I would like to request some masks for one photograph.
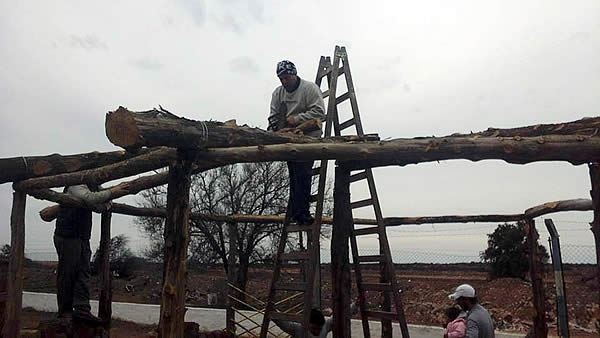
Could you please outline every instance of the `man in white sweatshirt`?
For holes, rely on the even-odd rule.
[[[276,73],[282,85],[274,90],[271,101],[268,130],[275,131],[285,128],[292,128],[312,119],[325,120],[325,106],[320,88],[315,83],[304,80],[299,77],[295,66],[291,61],[283,60],[277,64]],[[291,219],[299,224],[308,225],[314,223],[314,218],[310,215],[309,204],[313,161],[287,161],[290,178],[290,191]],[[322,133],[321,129],[308,132],[307,136],[320,137]]]

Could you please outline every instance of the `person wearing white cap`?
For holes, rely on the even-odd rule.
[[[482,306],[478,302],[475,290],[470,284],[462,284],[457,287],[454,293],[449,295],[449,298],[455,301],[463,310],[467,312],[467,329],[465,337],[470,338],[495,338],[494,327],[493,321],[488,311]]]

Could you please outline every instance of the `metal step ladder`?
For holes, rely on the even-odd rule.
[[[320,245],[319,241],[323,212],[327,167],[328,160],[320,160],[320,166],[313,168],[313,175],[318,175],[319,180],[317,194],[311,196],[311,202],[316,202],[315,222],[308,226],[301,226],[291,223],[287,212],[277,254],[267,303],[264,314],[260,338],[266,338],[270,319],[299,322],[308,329],[310,310],[315,307],[320,307]],[[370,337],[368,319],[382,319],[382,325],[386,322],[395,321],[399,322],[403,337],[409,337],[400,291],[397,284],[384,222],[376,191],[372,170],[368,168],[350,176],[351,183],[367,180],[370,198],[350,203],[353,209],[372,205],[378,225],[365,228],[354,228],[350,239],[362,320],[364,337]],[[360,119],[348,58],[345,47],[336,46],[332,63],[331,58],[322,56],[318,68],[315,83],[320,87],[323,79],[327,77],[328,89],[323,92],[323,99],[328,98],[327,114],[324,137],[330,137],[333,131],[335,136],[341,136],[342,131],[354,126],[356,131],[354,135],[365,136]],[[288,311],[275,309],[277,292],[304,292],[303,312],[293,314]],[[357,236],[379,234],[380,255],[359,256]],[[303,263],[305,268],[305,277],[303,282],[280,282],[281,266],[301,268]],[[286,245],[289,233],[295,232],[307,233],[307,246],[305,250],[286,252]],[[381,275],[380,283],[363,283],[361,269],[364,263],[379,263]],[[381,292],[383,297],[383,311],[369,310],[365,295],[366,290]],[[348,100],[350,101],[353,116],[340,124],[338,105]],[[348,91],[337,97],[337,80],[344,74]],[[382,329],[382,336],[391,336],[391,332]],[[395,313],[391,311],[391,299],[393,299]]]

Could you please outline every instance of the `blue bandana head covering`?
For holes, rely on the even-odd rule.
[[[297,73],[296,67],[292,62],[287,60],[282,60],[284,61],[280,61],[277,65],[277,69],[276,70],[277,76],[281,76],[285,74],[294,75],[298,74]]]

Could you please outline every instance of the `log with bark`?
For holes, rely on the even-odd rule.
[[[149,149],[142,149],[137,153],[131,153],[120,150],[109,152],[93,152],[80,154],[66,155],[54,154],[43,156],[25,156],[0,159],[0,184],[13,181],[17,181],[35,177],[56,175],[64,173],[73,172],[100,167],[122,161],[152,151]]]
[[[130,111],[126,108],[120,106],[117,110],[107,113],[105,125],[106,135],[111,142],[126,149],[134,149],[143,147],[166,146],[178,148],[199,148],[240,146],[287,143],[298,143],[311,142],[312,137],[304,136],[293,133],[275,133],[245,126],[238,126],[233,123],[224,123],[216,121],[197,121],[179,117],[161,108],[148,111],[138,112]]]
[[[491,127],[484,131],[476,133],[466,134],[454,134],[450,136],[464,136],[503,137],[529,137],[549,135],[575,135],[592,136],[597,135],[600,127],[600,117],[589,117],[573,121],[553,124],[541,124],[529,126],[512,128],[495,128]]]

